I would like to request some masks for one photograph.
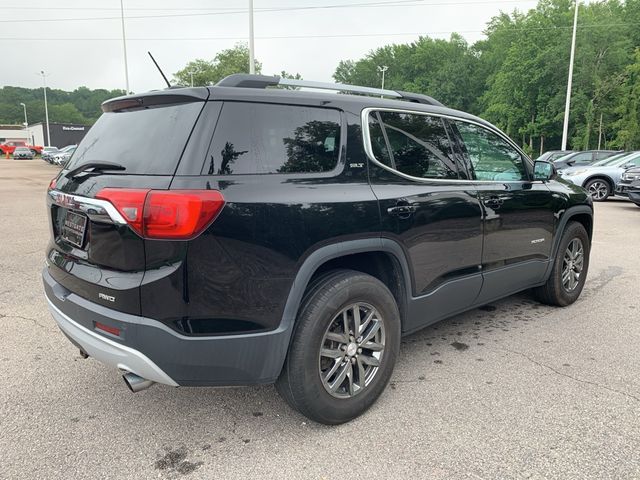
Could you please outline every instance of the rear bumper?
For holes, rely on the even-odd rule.
[[[136,350],[120,344],[86,328],[71,319],[47,298],[50,312],[61,330],[76,344],[82,348],[88,355],[105,364],[128,372],[132,372],[144,378],[155,382],[178,387],[178,384],[145,355]]]
[[[43,283],[50,310],[60,328],[70,340],[94,358],[110,366],[129,371],[149,380],[173,386],[219,386],[248,385],[274,382],[279,375],[286,355],[291,334],[290,328],[281,327],[272,331],[240,335],[212,336],[203,337],[182,335],[162,323],[152,319],[120,312],[89,301],[71,292],[54,280],[46,268],[43,272]],[[96,322],[120,329],[120,336],[111,335],[95,328]]]

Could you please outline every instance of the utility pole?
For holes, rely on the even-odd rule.
[[[126,92],[124,93],[129,94],[130,92],[129,82],[128,63],[127,57],[126,38],[125,30],[124,13],[123,0],[120,0],[121,8],[121,18],[122,38],[123,42],[124,64],[125,76]]]
[[[51,146],[50,143],[50,134],[49,123],[48,110],[47,95],[46,91],[47,89],[46,82],[46,78],[48,75],[42,70],[41,69],[40,75],[42,76],[43,80],[43,89],[44,95],[45,113],[46,125],[47,139],[46,146]]]
[[[578,15],[579,1],[575,0],[575,9],[570,56],[568,80],[567,85],[566,99],[565,108],[563,128],[562,143],[561,150],[566,150],[567,146],[568,126],[570,110],[572,84],[573,68],[575,54],[576,36]]]
[[[249,74],[255,74],[255,69],[254,46],[254,33],[253,4],[253,0],[249,0]]]
[[[598,139],[598,150],[602,149],[601,148],[602,132],[603,114],[601,111],[600,118],[599,126]]]
[[[188,73],[190,74],[190,86],[192,87],[194,86],[193,77],[193,73],[194,73],[191,69]]]
[[[381,85],[381,89],[383,89],[384,91],[385,77],[385,73],[388,69],[389,67],[385,65],[381,66],[378,66],[377,69],[382,74]],[[381,94],[381,98],[383,97]]]
[[[31,144],[33,143],[30,139],[30,133],[29,135],[28,125],[27,112],[25,103],[20,102],[20,105],[23,107],[24,111],[24,123],[27,141],[27,143]]]

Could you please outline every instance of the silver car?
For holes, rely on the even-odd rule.
[[[636,166],[640,166],[640,152],[632,152],[630,153],[618,154],[600,161],[588,166],[571,167],[563,169],[558,172],[562,178],[586,189],[589,193],[594,201],[604,201],[610,196],[614,194],[615,185],[620,181],[622,175],[627,168]]]
[[[78,145],[71,145],[61,149],[59,153],[53,155],[52,159],[54,164],[62,166],[68,161],[76,149]]]

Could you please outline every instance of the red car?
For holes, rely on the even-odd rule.
[[[36,146],[30,145],[24,141],[11,141],[0,144],[0,150],[1,154],[5,156],[8,154],[13,154],[14,150],[18,147],[25,147],[30,149],[34,154],[41,154],[43,147],[41,146]]]

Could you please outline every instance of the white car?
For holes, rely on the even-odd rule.
[[[620,181],[621,177],[625,170],[631,167],[640,166],[640,152],[633,152],[616,155],[587,166],[570,167],[557,171],[562,178],[586,189],[594,201],[604,201],[610,196],[614,194],[615,185]]]

